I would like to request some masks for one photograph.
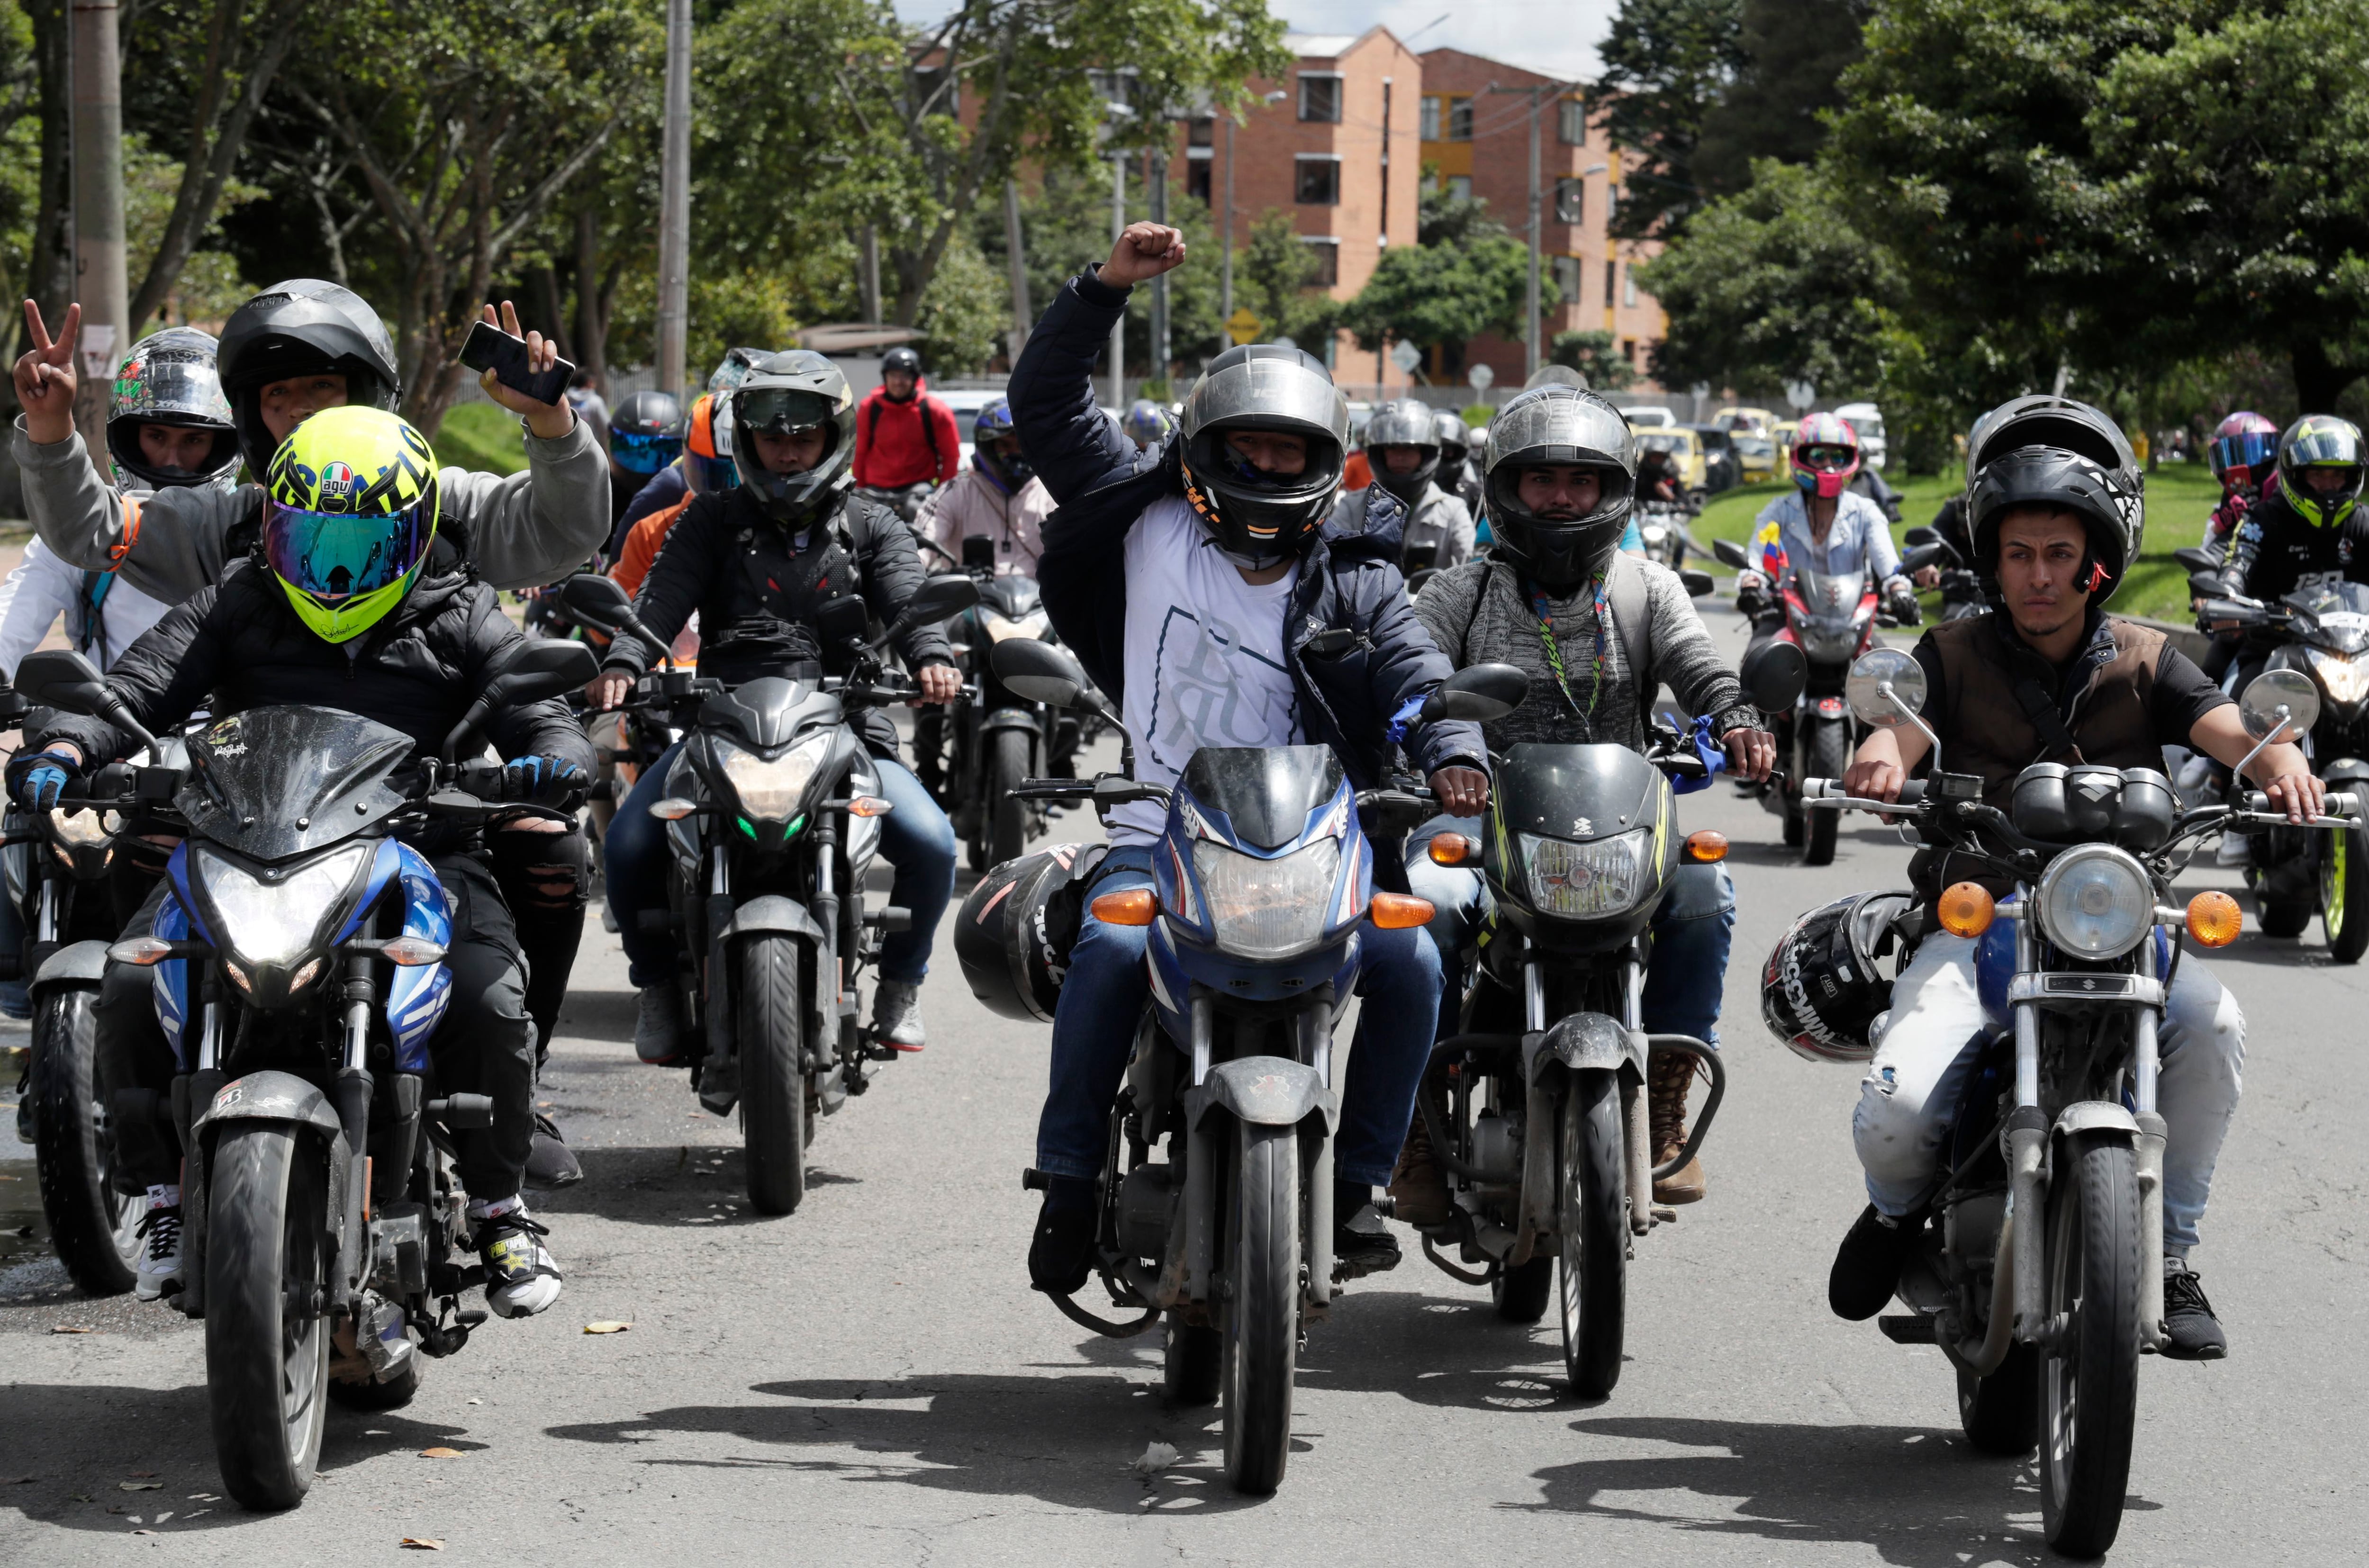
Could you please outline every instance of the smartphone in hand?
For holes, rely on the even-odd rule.
[[[530,370],[527,343],[482,320],[475,323],[460,351],[460,361],[468,369],[481,372],[491,369],[498,382],[535,401],[555,406],[559,405],[577,367],[564,358],[557,359],[550,369],[538,374]]]

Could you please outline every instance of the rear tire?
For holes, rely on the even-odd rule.
[[[1811,776],[1840,779],[1849,765],[1849,732],[1840,721],[1819,721],[1812,732],[1810,749]],[[1816,866],[1829,865],[1835,858],[1840,813],[1833,810],[1808,811],[1805,807],[1804,865]]]
[[[2018,1344],[1990,1377],[1978,1379],[1961,1368],[1957,1374],[1962,1426],[1972,1447],[1983,1454],[2005,1458],[2020,1458],[2031,1454],[2037,1441],[2037,1378],[2035,1346]]]
[[[281,1510],[299,1505],[313,1482],[324,1426],[331,1327],[325,1315],[291,1310],[292,1300],[325,1298],[331,1253],[326,1157],[295,1126],[270,1122],[233,1122],[221,1133],[210,1165],[205,1262],[205,1340],[212,1429],[224,1487],[250,1510]]]
[[[1187,1325],[1174,1309],[1165,1314],[1164,1392],[1171,1404],[1181,1406],[1207,1406],[1219,1401],[1224,1367],[1224,1338],[1217,1328]]]
[[[332,1380],[326,1384],[329,1400],[343,1409],[364,1413],[379,1413],[402,1408],[414,1400],[424,1379],[426,1355],[416,1348],[403,1371],[393,1378],[359,1383]]]
[[[1491,1282],[1492,1300],[1497,1317],[1502,1321],[1521,1324],[1535,1324],[1542,1319],[1554,1294],[1555,1256],[1543,1253],[1534,1255],[1528,1263],[1502,1269]]]
[[[1001,729],[989,735],[985,748],[980,832],[985,841],[985,858],[988,868],[1017,858],[1024,852],[1027,835],[1027,807],[1013,793],[1029,775],[1032,747],[1029,733],[1017,729]]]
[[[30,1034],[33,1060],[30,1089],[35,1101],[37,1165],[40,1188],[53,1246],[77,1288],[91,1297],[117,1295],[132,1289],[143,1241],[137,1228],[144,1213],[144,1202],[114,1191],[111,1152],[99,1136],[95,1064],[95,988],[59,986],[39,999]]]
[[[1625,1139],[1616,1075],[1607,1070],[1571,1072],[1562,1109],[1558,1154],[1561,1322],[1566,1372],[1573,1393],[1583,1398],[1606,1398],[1617,1384],[1622,1366],[1628,1236],[1624,1166]]]
[[[800,1062],[803,1021],[797,946],[789,937],[769,933],[749,938],[741,951],[738,1051],[740,1070],[740,1100],[750,1201],[758,1213],[790,1215],[802,1200],[805,1185],[804,1155],[806,1142],[805,1082]]]
[[[2134,1152],[2126,1143],[2093,1135],[2067,1140],[2057,1163],[2058,1177],[2050,1195],[2046,1321],[2061,1327],[2057,1342],[2034,1355],[2043,1533],[2050,1546],[2066,1556],[2097,1557],[2114,1544],[2124,1503],[2133,1441],[2140,1352],[2140,1272],[2144,1264]]]
[[[1287,1466],[1298,1340],[1300,1247],[1300,1184],[1296,1128],[1244,1125],[1239,1128],[1239,1155],[1231,1201],[1223,1352],[1224,1435],[1228,1478],[1238,1491],[1256,1495],[1271,1494],[1279,1485]]]
[[[2356,964],[2369,949],[2369,833],[2359,830],[2341,830],[2329,835],[2328,858],[2321,869],[2322,921],[2332,957],[2340,964]]]

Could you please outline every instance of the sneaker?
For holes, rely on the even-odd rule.
[[[919,1006],[919,984],[884,980],[879,983],[875,996],[874,1032],[880,1042],[901,1052],[920,1052],[926,1045],[926,1032]]]
[[[1092,1273],[1097,1222],[1093,1181],[1050,1175],[1033,1237],[1028,1261],[1032,1288],[1050,1295],[1067,1298],[1083,1287]]]
[[[621,928],[612,907],[603,898],[601,909],[601,922],[604,932],[612,935],[621,935]]]
[[[2251,845],[2248,836],[2240,833],[2232,832],[2224,834],[2216,850],[2214,863],[2218,867],[2239,868],[2250,866],[2252,863]]]
[[[1893,1299],[1902,1269],[1924,1231],[1922,1216],[1896,1219],[1883,1215],[1871,1204],[1848,1233],[1831,1266],[1828,1300],[1835,1314],[1847,1321],[1860,1322],[1875,1316]]]
[[[486,1269],[486,1299],[494,1314],[506,1319],[536,1315],[552,1306],[561,1294],[562,1276],[543,1238],[548,1235],[547,1228],[532,1219],[522,1201],[513,1200],[513,1206],[498,1215],[473,1217],[476,1241]]]
[[[154,1301],[180,1288],[182,1280],[182,1212],[178,1185],[150,1185],[147,1195],[148,1207],[136,1230],[147,1240],[136,1270],[135,1296],[138,1300]]]
[[[1688,1134],[1684,1119],[1688,1095],[1698,1070],[1695,1057],[1684,1051],[1667,1050],[1652,1057],[1648,1077],[1650,1138],[1653,1165],[1657,1169],[1676,1157],[1684,1147]],[[1699,1155],[1679,1169],[1652,1184],[1654,1202],[1674,1206],[1700,1202],[1707,1194],[1707,1180]]]
[[[671,982],[645,987],[640,990],[635,1045],[641,1061],[654,1065],[673,1064],[681,1055],[681,998]]]
[[[2181,1263],[2167,1259],[2164,1282],[2165,1302],[2165,1323],[2169,1337],[2159,1353],[2169,1359],[2204,1361],[2225,1358],[2227,1353],[2226,1337],[2203,1289],[2197,1274]]]
[[[1335,1185],[1334,1280],[1351,1279],[1394,1269],[1402,1259],[1399,1243],[1374,1206],[1370,1185],[1338,1180]]]
[[[525,1184],[541,1189],[555,1190],[571,1185],[584,1179],[580,1163],[566,1143],[553,1118],[538,1111],[533,1119],[534,1129],[524,1170]]]

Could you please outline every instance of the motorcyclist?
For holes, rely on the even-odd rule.
[[[2274,475],[2236,531],[2222,576],[2231,593],[2272,603],[2296,589],[2331,581],[2369,581],[2369,550],[2361,546],[2369,534],[2369,518],[2356,509],[2363,492],[2364,452],[2361,430],[2348,419],[2325,414],[2305,416],[2291,425],[2280,441]],[[2246,678],[2259,669],[2264,644],[2240,658]]]
[[[1455,666],[1510,662],[1530,674],[1530,700],[1484,730],[1494,753],[1526,741],[1574,744],[1607,741],[1644,750],[1653,696],[1666,682],[1688,714],[1708,714],[1737,774],[1765,779],[1774,760],[1774,741],[1714,647],[1678,577],[1666,567],[1617,551],[1633,503],[1637,446],[1623,416],[1593,392],[1551,384],[1509,400],[1493,425],[1484,476],[1498,538],[1491,556],[1441,573],[1414,601],[1417,615]],[[1642,997],[1644,1028],[1717,1041],[1716,1027],[1736,899],[1723,864],[1682,863],[1653,921],[1653,958]],[[1452,1033],[1464,961],[1489,912],[1485,886],[1475,869],[1434,865],[1425,852],[1442,831],[1483,837],[1481,819],[1439,816],[1412,837],[1406,862],[1413,891],[1432,901],[1446,983],[1439,1033]],[[1673,1158],[1685,1142],[1683,1118],[1693,1059],[1665,1052],[1650,1064],[1651,1117],[1655,1165]],[[1392,1191],[1401,1218],[1425,1224],[1445,1219],[1448,1194],[1420,1123],[1412,1129]],[[1705,1195],[1700,1160],[1654,1185],[1659,1202],[1694,1202]]]
[[[1139,398],[1130,405],[1121,422],[1122,429],[1139,452],[1157,446],[1168,437],[1171,428],[1167,414],[1156,402],[1147,398]]]
[[[181,602],[119,659],[108,681],[146,728],[165,733],[203,708],[218,718],[262,704],[306,704],[353,712],[409,735],[418,751],[431,757],[521,637],[443,532],[438,465],[426,438],[391,412],[351,405],[314,413],[269,463],[259,544],[211,585]],[[519,1192],[532,1136],[535,1041],[518,935],[486,853],[462,830],[429,827],[405,835],[434,863],[454,912],[450,1010],[433,1044],[440,1085],[487,1093],[496,1102],[491,1129],[456,1133],[456,1152],[492,1310],[507,1318],[545,1310],[560,1292],[560,1273]],[[589,777],[591,750],[563,702],[552,700],[498,711],[486,730],[505,757],[504,797],[571,810]],[[97,1008],[99,1071],[110,1088],[169,1089],[176,1061],[156,1021],[149,970],[110,964]],[[100,720],[37,709],[7,775],[13,797],[29,809],[48,809],[77,773],[131,751],[132,740]],[[179,1197],[174,1151],[158,1139],[124,1138],[117,1153],[128,1178],[148,1186],[147,1249],[138,1268],[138,1294],[152,1299],[179,1277]],[[160,883],[127,934],[147,934],[168,883]]]
[[[2281,442],[2278,428],[2265,417],[2250,410],[2233,412],[2217,424],[2206,448],[2208,465],[2222,486],[2222,498],[2208,516],[2201,544],[2205,548],[2224,553],[2248,512],[2263,499],[2275,467]]]
[[[680,402],[672,394],[645,389],[628,395],[610,412],[608,450],[612,531],[649,480],[681,456],[687,423]]]
[[[703,394],[694,403],[688,420],[685,445],[671,470],[681,475],[682,490],[668,505],[657,508],[634,521],[607,572],[631,593],[637,591],[669,532],[695,498],[736,488],[740,478],[730,451],[731,423],[727,405],[719,410],[715,394]]]
[[[1444,568],[1470,559],[1474,550],[1473,523],[1469,509],[1437,482],[1443,451],[1434,411],[1418,400],[1407,399],[1387,403],[1374,412],[1364,431],[1363,444],[1374,479],[1367,489],[1343,492],[1334,502],[1328,526],[1335,533],[1353,534],[1367,532],[1368,505],[1378,491],[1399,503],[1391,509],[1401,517],[1401,552],[1430,550],[1434,566]]]
[[[702,624],[701,673],[731,684],[783,673],[817,658],[813,617],[824,600],[860,591],[879,621],[892,623],[924,578],[910,532],[891,511],[847,492],[859,418],[843,372],[814,350],[792,350],[763,361],[729,396],[740,486],[693,500],[675,524],[634,599],[641,622],[658,639],[671,640],[696,609]],[[882,819],[882,853],[895,869],[891,902],[910,911],[910,927],[883,940],[874,1024],[884,1043],[917,1050],[927,1041],[918,997],[939,918],[952,891],[955,842],[951,824],[909,770],[896,761],[897,733],[886,715],[874,711],[860,721],[891,814]],[[649,805],[660,798],[679,742],[645,773],[615,816],[604,846],[608,889],[640,998],[635,1046],[643,1060],[661,1064],[678,1057],[682,1025],[673,933],[642,929],[639,912],[667,909],[668,847]],[[896,644],[929,704],[951,700],[962,683],[937,626],[913,626]],[[597,706],[613,709],[662,650],[624,632],[612,641],[591,692]],[[840,650],[820,650],[826,669],[836,670]]]
[[[1481,509],[1482,480],[1478,464],[1472,461],[1475,451],[1471,439],[1473,432],[1459,414],[1444,409],[1435,416],[1436,431],[1440,448],[1440,467],[1434,480],[1444,492],[1463,503],[1469,515],[1477,519]]]
[[[2034,396],[1969,453],[1976,466],[1967,499],[1974,557],[1995,612],[1938,624],[1914,648],[1931,693],[1923,713],[1952,772],[1979,773],[1986,803],[2004,808],[2017,774],[2040,760],[2160,769],[2164,745],[2188,745],[2234,766],[2254,747],[2234,704],[2157,630],[2102,613],[2102,604],[2138,555],[2144,521],[2139,467],[2117,428],[2095,408]],[[1925,936],[1892,990],[1890,1016],[1864,1080],[1852,1127],[1871,1201],[1839,1248],[1829,1279],[1830,1305],[1854,1322],[1882,1310],[1926,1221],[1951,1115],[1981,1048],[1981,1033],[2006,1022],[1986,1013],[1976,984],[1975,941],[1937,932]],[[2167,1355],[2204,1360],[2226,1355],[2226,1339],[2189,1264],[2215,1161],[2239,1094],[2245,1028],[2237,1005],[2193,952],[2180,955],[2169,983],[2161,1033],[2160,1108],[2169,1127],[2164,1174]],[[1860,746],[1844,781],[1853,796],[1892,800],[1929,750],[1920,732],[1879,728]],[[2267,747],[2249,770],[2278,808],[2298,822],[2319,811],[2324,791],[2297,746]],[[1928,904],[1947,883],[1986,879],[1985,869],[1929,849],[1911,863],[1912,880]]]
[[[1132,286],[1181,265],[1186,249],[1176,229],[1137,222],[1116,241],[1108,260],[1069,282],[1036,326],[1011,380],[1013,410],[1023,439],[1062,510],[1049,530],[1039,578],[1052,625],[1124,715],[1139,778],[1172,784],[1197,747],[1330,744],[1356,787],[1379,785],[1388,764],[1390,717],[1451,671],[1409,610],[1390,541],[1377,559],[1371,541],[1335,538],[1323,525],[1347,454],[1347,408],[1318,360],[1283,345],[1235,346],[1212,361],[1186,400],[1178,432],[1150,463],[1096,409],[1091,374]],[[1038,1128],[1036,1166],[1049,1179],[1028,1259],[1036,1288],[1068,1296],[1089,1277],[1108,1114],[1149,996],[1145,928],[1108,924],[1087,916],[1072,952],[1054,1019],[1050,1089]],[[1360,933],[1360,1016],[1336,1143],[1336,1256],[1355,1274],[1394,1266],[1399,1249],[1373,1206],[1373,1186],[1389,1181],[1431,1044],[1439,989],[1436,951],[1418,932]],[[1477,727],[1445,722],[1413,730],[1407,745],[1447,811],[1471,815],[1486,802],[1485,750]],[[1150,854],[1165,818],[1160,807],[1139,803],[1116,811],[1097,890],[1150,887]],[[1321,658],[1306,646],[1326,627],[1353,632],[1364,646],[1354,658]],[[1376,873],[1400,878],[1396,844],[1379,846]]]
[[[1900,562],[1884,514],[1874,503],[1847,488],[1860,464],[1860,441],[1848,423],[1830,414],[1815,413],[1802,419],[1791,450],[1795,489],[1767,504],[1756,518],[1751,567],[1738,575],[1737,609],[1757,618],[1755,643],[1773,635],[1783,624],[1782,611],[1769,600],[1783,569],[1802,566],[1825,575],[1846,575],[1872,568],[1896,618],[1912,624],[1921,617],[1909,578],[1899,572]],[[1926,568],[1937,581],[1938,570]]]
[[[951,483],[959,472],[959,435],[954,414],[945,404],[927,392],[919,354],[908,346],[892,348],[884,358],[881,384],[865,395],[857,409],[853,466],[854,483],[864,490],[887,494],[904,491],[917,485]]]
[[[965,540],[982,536],[993,545],[993,574],[1034,577],[1042,549],[1042,527],[1055,505],[1024,451],[1007,399],[999,398],[980,409],[974,421],[972,466],[946,486],[933,492],[921,507],[915,526],[933,555],[926,564],[932,571],[951,569],[965,563]]]
[[[705,459],[711,489],[738,482],[732,472],[728,417],[722,425],[703,426],[700,407],[738,385],[755,363],[771,356],[773,351],[738,346],[728,350],[708,380],[704,394],[695,402],[686,418],[685,439],[690,450],[657,471],[640,489],[612,527],[605,556],[612,563],[620,558],[632,530],[645,516],[682,503],[695,489],[694,456]]]

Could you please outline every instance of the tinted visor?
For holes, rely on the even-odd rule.
[[[611,446],[612,454],[619,465],[631,472],[652,475],[672,462],[682,451],[682,438],[677,435],[612,430]]]
[[[1857,455],[1851,449],[1834,445],[1815,445],[1803,449],[1799,459],[1804,466],[1822,472],[1837,472],[1849,466]]]
[[[832,400],[814,392],[780,388],[767,388],[741,393],[736,400],[735,422],[752,430],[780,434],[831,424],[837,408]]]
[[[2298,432],[2287,441],[2282,459],[2283,464],[2295,467],[2324,465],[2354,466],[2363,462],[2360,441],[2356,432],[2348,428],[2320,424],[2315,428]]]
[[[2275,452],[2279,438],[2275,432],[2254,431],[2216,438],[2212,443],[2211,449],[2214,469],[2224,472],[2234,467],[2253,468],[2268,461]]]
[[[433,489],[418,503],[401,513],[358,516],[295,509],[266,499],[264,524],[266,555],[274,573],[292,588],[326,604],[388,587],[401,579],[422,558],[433,535],[436,513]]]

